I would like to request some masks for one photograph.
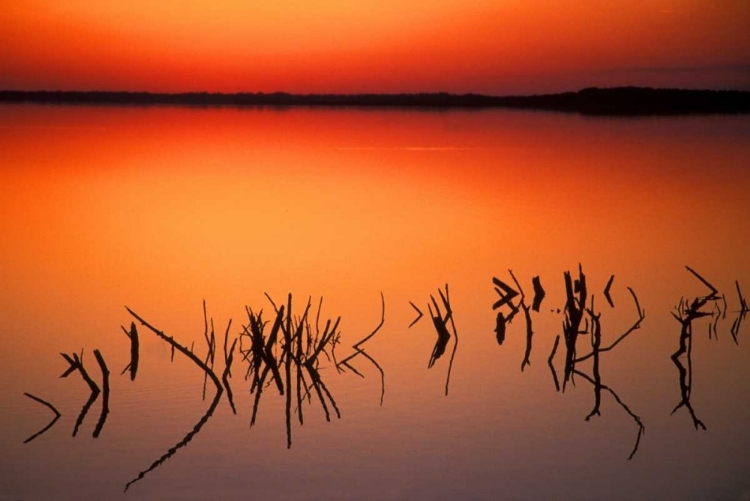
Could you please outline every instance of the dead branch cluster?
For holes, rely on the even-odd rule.
[[[508,271],[517,289],[514,289],[506,283],[493,276],[494,289],[500,298],[493,305],[493,310],[499,310],[496,316],[495,329],[496,338],[499,345],[503,345],[506,335],[507,324],[511,323],[519,311],[523,310],[526,327],[526,348],[521,365],[521,372],[531,363],[530,358],[532,349],[533,329],[531,311],[539,312],[541,304],[546,294],[541,284],[540,277],[536,276],[531,279],[534,292],[532,307],[527,306],[525,292],[511,269]],[[517,298],[517,304],[513,301]]]
[[[286,425],[287,429],[287,446],[292,447],[292,401],[296,406],[296,415],[301,426],[304,422],[303,408],[306,399],[308,404],[312,403],[312,392],[316,395],[327,420],[330,421],[330,406],[340,419],[341,414],[333,396],[324,382],[320,372],[320,356],[324,355],[335,364],[334,351],[340,340],[339,326],[341,318],[327,319],[321,332],[320,319],[323,299],[318,304],[314,326],[310,322],[312,301],[310,297],[301,315],[293,315],[293,297],[289,293],[286,305],[277,306],[270,296],[266,296],[274,311],[272,324],[268,330],[269,321],[264,319],[263,310],[256,311],[246,306],[248,323],[242,327],[239,352],[248,365],[244,379],[251,381],[250,393],[255,395],[250,425],[255,425],[262,394],[269,384],[274,384],[280,395],[285,396]]]
[[[584,419],[588,421],[594,416],[601,416],[602,391],[608,392],[615,401],[638,426],[638,431],[634,446],[628,458],[632,459],[638,449],[645,427],[640,417],[633,412],[620,398],[614,390],[602,382],[601,369],[601,354],[612,350],[633,332],[639,329],[646,316],[633,289],[627,287],[633,299],[637,315],[630,327],[606,346],[602,346],[603,341],[601,313],[597,312],[593,295],[589,296],[586,276],[579,264],[578,275],[575,280],[570,272],[565,272],[563,277],[565,286],[566,298],[562,328],[562,334],[565,352],[562,389],[564,393],[568,382],[575,384],[575,377],[578,376],[592,385],[594,392],[594,406]],[[554,364],[554,358],[561,338],[557,335],[548,362],[557,392],[561,390]],[[609,292],[615,276],[612,276],[606,285],[604,295],[611,308],[615,306]],[[577,355],[581,340],[587,337],[589,341],[590,351],[583,355]],[[591,359],[591,374],[587,373],[577,365]]]
[[[133,319],[129,329],[121,327],[130,342],[130,360],[120,375],[129,372],[130,380],[135,381],[139,367],[140,338],[136,322],[170,346],[172,361],[177,351],[189,359],[203,374],[203,397],[205,401],[209,379],[215,389],[210,405],[196,424],[182,439],[126,485],[125,491],[173,456],[193,439],[213,415],[224,394],[232,412],[238,414],[230,382],[236,352],[245,366],[244,377],[250,384],[249,392],[253,397],[250,426],[256,425],[262,395],[272,386],[284,397],[287,446],[291,448],[293,413],[300,425],[304,424],[304,408],[317,402],[328,422],[332,412],[340,419],[341,412],[323,377],[323,356],[339,373],[352,372],[361,377],[365,375],[353,364],[360,356],[374,366],[381,375],[381,406],[385,395],[385,372],[364,347],[383,327],[385,320],[385,300],[381,292],[381,317],[374,330],[352,345],[350,354],[339,361],[336,356],[336,347],[341,344],[340,317],[321,322],[322,296],[313,314],[311,297],[295,313],[292,294],[288,294],[286,302],[278,305],[267,293],[268,310],[245,307],[247,319],[236,337],[231,334],[232,320],[228,321],[223,338],[223,371],[220,378],[215,369],[217,342],[213,318],[208,317],[205,300],[203,304],[203,336],[207,353],[201,358],[194,353],[194,345],[188,348],[152,325],[132,310],[125,307]],[[578,377],[594,386],[594,406],[585,419],[601,416],[602,394],[606,391],[638,426],[638,434],[629,460],[635,455],[645,428],[640,418],[620,398],[614,390],[602,382],[601,355],[611,351],[640,327],[646,316],[633,289],[627,288],[633,300],[636,316],[632,324],[609,344],[605,344],[600,313],[596,310],[593,295],[589,295],[586,277],[580,264],[576,278],[569,271],[563,274],[566,301],[563,311],[562,335],[557,335],[547,362],[557,391],[562,391]],[[718,338],[718,322],[726,317],[728,311],[726,298],[712,285],[688,266],[688,271],[709,289],[708,294],[690,300],[681,299],[672,314],[681,326],[678,350],[671,357],[679,373],[681,399],[672,412],[687,407],[696,428],[706,428],[697,417],[691,403],[693,322],[710,315],[709,338]],[[514,286],[494,277],[493,282],[498,298],[492,307],[496,314],[494,332],[499,346],[504,343],[508,327],[520,311],[524,313],[526,344],[521,370],[530,365],[533,336],[532,311],[538,313],[546,294],[538,276],[532,277],[533,299],[530,307],[523,289],[512,270],[508,270]],[[447,284],[428,297],[427,308],[436,337],[427,365],[431,369],[447,350],[451,339],[453,343],[445,384],[445,395],[448,395],[451,373],[459,341]],[[101,372],[101,386],[90,375],[83,362],[83,353],[61,354],[69,365],[60,377],[66,378],[77,371],[91,392],[74,423],[73,436],[77,435],[91,407],[102,396],[101,414],[93,432],[94,438],[100,435],[109,414],[109,371],[101,351],[93,350],[94,356]],[[735,284],[740,306],[730,331],[736,344],[742,323],[750,310],[737,282]],[[24,442],[30,442],[54,426],[61,415],[54,405],[26,392],[27,397],[49,408],[56,415],[51,422]],[[554,361],[562,337],[564,356],[562,386],[558,378]],[[615,275],[611,275],[602,294],[610,307],[615,307],[610,293]],[[422,309],[409,302],[418,315],[408,327],[415,326],[423,316]],[[579,367],[590,360],[590,374]],[[583,343],[585,354],[578,355]]]

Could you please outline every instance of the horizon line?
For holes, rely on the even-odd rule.
[[[282,107],[373,107],[439,109],[455,109],[510,108],[570,112],[591,115],[654,115],[687,114],[750,113],[750,91],[737,90],[685,89],[624,86],[620,87],[588,87],[581,90],[547,94],[511,95],[500,96],[472,93],[461,94],[444,92],[392,93],[320,93],[300,94],[284,92],[244,92],[228,93],[203,91],[171,93],[140,91],[128,91],[0,90],[0,103],[13,103],[28,102],[67,105],[83,104],[114,105],[238,106],[243,107],[261,106]]]

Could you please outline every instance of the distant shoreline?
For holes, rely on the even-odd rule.
[[[589,88],[578,91],[553,94],[517,96],[493,96],[477,94],[423,93],[407,94],[312,94],[266,93],[164,93],[93,91],[0,91],[0,103],[22,103],[128,105],[156,105],[270,107],[374,107],[432,109],[469,109],[502,108],[566,112],[588,115],[631,116],[699,114],[734,114],[750,112],[750,91],[729,91],[662,89],[642,87],[618,87],[614,88]]]

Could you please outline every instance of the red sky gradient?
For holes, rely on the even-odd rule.
[[[750,3],[746,0],[438,0],[426,1],[378,0],[345,1],[340,0],[255,2],[234,0],[159,1],[13,0],[0,13],[0,89],[22,89],[188,91],[238,91],[339,92],[343,93],[440,91],[500,94],[565,91],[587,86],[642,85],[699,88],[750,89]]]

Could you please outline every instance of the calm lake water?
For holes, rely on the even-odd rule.
[[[736,328],[741,305],[735,283],[750,298],[750,116],[619,119],[499,110],[438,112],[340,109],[263,109],[1,105],[0,110],[0,340],[0,500],[327,499],[600,499],[749,500],[750,492],[750,320]],[[230,382],[237,413],[233,413],[224,390],[213,413],[188,444],[123,492],[126,485],[182,440],[203,418],[217,390],[210,379],[203,400],[204,371],[166,342],[139,324],[139,368],[134,382],[123,370],[131,360],[129,308],[205,360],[203,299],[217,335],[216,375],[224,371],[224,334],[230,318],[229,344],[249,323],[246,305],[272,325],[276,315],[265,293],[282,306],[293,293],[293,316],[300,317],[311,296],[310,325],[323,296],[320,326],[340,316],[337,361],[357,352],[351,346],[378,327],[384,295],[385,324],[363,346],[368,356],[356,355],[341,374],[327,352],[319,355],[317,372],[341,414],[339,420],[327,395],[318,396],[307,371],[310,399],[303,402],[304,425],[298,423],[296,386],[282,397],[269,374],[254,424],[250,426],[255,398],[246,360],[235,351]],[[576,364],[577,375],[559,392],[547,361],[566,318],[565,271],[577,278],[580,263],[601,324],[601,348],[608,346],[639,320],[631,287],[645,315],[639,327],[599,358],[602,414],[585,420],[595,405],[594,357]],[[679,349],[682,326],[672,315],[682,300],[711,294],[686,264],[719,291],[702,310],[713,314],[692,322],[690,405],[707,430],[696,428],[686,405],[672,412],[682,399],[680,370],[670,357]],[[507,304],[495,310],[494,276],[515,290],[511,269],[531,303],[536,275],[547,293],[538,311],[529,311],[534,333],[529,366],[520,371],[528,339],[523,309],[507,324],[503,345],[496,340],[496,315],[513,313]],[[70,366],[60,353],[81,355],[91,379],[103,386],[95,348],[109,367],[109,413],[98,438],[93,438],[104,396],[98,396],[73,438],[79,413],[92,392],[78,373],[59,378]],[[458,339],[447,397],[446,380],[455,337],[449,321],[447,352],[427,369],[438,336],[426,306],[446,283]],[[24,444],[55,415],[23,392],[51,402],[63,415],[47,432]],[[585,313],[588,334],[579,334],[578,357],[592,350],[593,317]],[[553,363],[561,386],[564,378],[565,341],[561,338]],[[286,395],[291,393],[291,448],[287,448]],[[639,429],[635,414],[646,429],[631,460]],[[611,307],[602,293],[612,274]],[[425,315],[410,328],[417,314],[412,301]]]

